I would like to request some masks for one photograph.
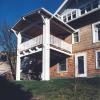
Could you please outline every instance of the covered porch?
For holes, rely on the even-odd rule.
[[[50,80],[50,66],[51,66],[55,63],[57,63],[62,59],[72,55],[72,44],[70,44],[65,41],[66,37],[72,34],[75,30],[71,27],[68,25],[64,23],[52,14],[43,8],[41,8],[21,18],[11,30],[14,32],[17,37],[17,57],[16,74],[16,80],[20,80],[21,78],[21,58],[31,55],[32,55],[31,58],[36,59],[41,62],[41,79],[44,80]]]

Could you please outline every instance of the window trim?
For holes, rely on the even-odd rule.
[[[66,70],[65,71],[61,71],[60,68],[60,63],[57,64],[57,72],[59,73],[68,72],[68,59],[67,58],[65,59],[66,63]]]
[[[67,16],[65,15],[63,15],[62,19],[63,17],[63,23],[64,22],[66,23],[67,22]],[[66,19],[66,21],[64,21],[65,19]]]
[[[78,29],[73,33],[72,34],[72,44],[75,44],[80,42],[80,30]],[[74,41],[74,33],[75,33],[78,32],[79,41],[77,42]]]
[[[95,34],[95,25],[100,24],[100,21],[97,22],[92,24],[92,35],[93,43],[100,42],[100,40],[98,40]]]
[[[80,11],[80,16],[84,15],[92,11],[93,10],[98,9],[100,6],[100,0],[98,0],[98,7],[97,8],[93,8],[93,2],[96,0],[92,0],[87,3],[79,7]],[[86,8],[87,10],[87,5],[90,5],[91,6],[91,10],[87,12]],[[83,14],[81,14],[81,9],[84,8],[85,9],[85,13]]]
[[[100,68],[98,68],[97,56],[97,53],[100,52],[100,50],[97,50],[95,53],[96,57],[95,62],[96,60],[96,69],[99,69],[100,71]]]
[[[69,10],[66,14],[67,22],[68,23],[74,20],[85,16],[93,12],[98,10],[100,7],[100,0],[98,0],[98,7],[93,9],[92,5],[93,5],[92,3],[96,0],[92,0],[80,6],[79,7],[78,9],[74,9],[70,11]],[[87,12],[86,9],[88,4],[90,4],[91,6],[91,10]],[[76,18],[72,18],[72,12],[75,11],[76,11]],[[71,20],[68,21],[67,14],[68,14],[71,13]],[[85,9],[85,13],[81,15],[81,8],[84,8]],[[62,14],[62,16],[63,16],[63,15]]]

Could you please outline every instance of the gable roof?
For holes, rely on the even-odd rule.
[[[12,30],[14,30],[18,32],[19,31],[17,31],[20,25],[24,22],[24,26],[25,24],[25,23],[24,19],[27,18],[33,18],[34,14],[36,19],[37,17],[35,16],[40,16],[38,15],[42,14],[53,20],[57,21],[58,23],[67,28],[74,32],[76,30],[70,26],[69,25],[65,23],[61,20],[55,16],[50,12],[44,8],[39,8],[41,9],[38,9],[30,13],[25,16],[22,17],[12,28]]]
[[[69,0],[64,0],[64,1],[56,11],[54,14],[55,16],[62,8],[68,1]]]

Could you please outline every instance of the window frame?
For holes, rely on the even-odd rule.
[[[77,30],[73,33],[72,34],[72,44],[75,44],[80,42],[80,30],[79,29]],[[76,33],[78,33],[78,42],[75,42],[74,35]]]
[[[72,13],[71,12],[67,14],[67,22],[72,20]],[[70,16],[70,20],[68,19]]]
[[[64,72],[68,72],[68,59],[67,58],[63,60],[67,61],[66,62],[66,70],[64,71],[60,70],[60,63],[57,64],[57,72],[59,73]]]
[[[96,57],[95,61],[96,59],[96,69],[100,69],[98,66],[98,61],[97,63],[98,59],[97,57],[98,57],[97,53],[100,52],[100,50],[97,50],[95,53]]]
[[[77,11],[75,10],[73,10],[71,14],[72,15],[72,20],[73,19],[77,18]],[[75,17],[73,17],[74,16],[75,14]]]
[[[84,15],[90,12],[93,10],[94,10],[98,8],[99,8],[100,4],[100,0],[96,1],[98,2],[98,6],[94,8],[93,9],[93,5],[96,0],[92,0],[87,3],[79,7],[80,11],[80,16]],[[87,11],[87,6],[90,5],[91,6],[91,10],[89,11]],[[82,10],[80,9],[84,9],[86,11],[84,12],[86,13],[82,14],[81,13]]]
[[[92,24],[92,35],[93,43],[100,42],[100,40],[98,38],[98,33],[96,36],[95,30],[95,26],[99,24],[100,24],[100,21],[97,22]]]
[[[63,22],[67,23],[65,22],[67,22],[67,18],[66,15],[63,15]]]

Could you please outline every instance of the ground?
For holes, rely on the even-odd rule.
[[[21,85],[22,85],[24,90],[27,91],[27,90],[31,92],[33,96],[33,98],[38,98],[38,100],[100,100],[100,78],[80,78],[76,79],[52,79],[49,81],[25,81],[15,82],[16,84]]]

